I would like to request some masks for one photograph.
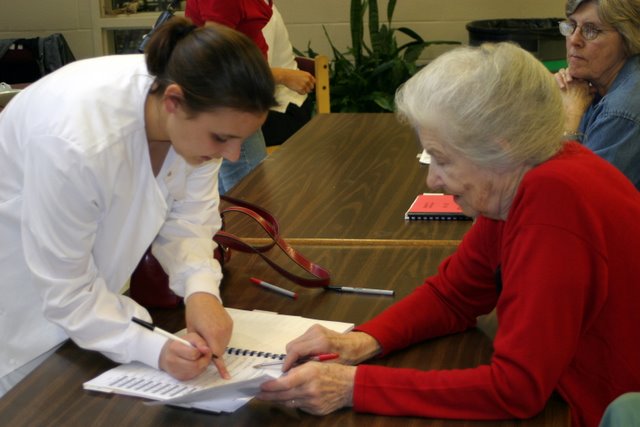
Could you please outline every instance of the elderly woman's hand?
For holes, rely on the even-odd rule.
[[[561,90],[562,98],[566,117],[565,130],[576,130],[580,123],[582,117],[593,100],[595,92],[594,88],[585,80],[573,78],[568,69],[560,69],[554,76]]]
[[[346,406],[352,406],[354,380],[356,368],[352,366],[346,366],[342,364],[355,364],[374,356],[380,352],[380,344],[371,336],[362,332],[339,333],[315,324],[305,334],[287,344],[287,355],[283,367],[284,375],[277,379],[265,382],[261,387],[262,391],[256,398],[280,403],[290,407],[294,407],[316,415],[324,415]],[[298,363],[305,358],[325,353],[336,353],[340,356],[335,361]]]
[[[314,325],[307,330],[304,334],[287,344],[287,356],[284,362],[283,371],[286,372],[297,363],[299,359],[325,353],[337,353],[339,356],[338,362],[345,364],[356,364],[368,359],[380,352],[380,347],[377,341],[367,333],[359,332],[339,333],[319,325]]]
[[[346,366],[329,362],[309,362],[293,368],[278,379],[267,381],[261,385],[261,391],[256,397],[262,400],[276,402],[292,408],[298,408],[306,412],[316,415],[325,415],[345,406],[352,406],[353,396],[353,389],[356,367],[352,366]]]

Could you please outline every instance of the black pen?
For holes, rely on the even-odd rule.
[[[327,289],[342,292],[344,292],[378,295],[393,296],[395,292],[394,290],[378,289],[357,287],[339,286],[327,286]]]
[[[156,326],[149,322],[147,322],[134,316],[132,317],[132,321],[137,324],[143,326],[143,327],[168,338],[175,341],[179,342],[183,344],[197,349],[195,345],[184,339],[176,335],[162,329]],[[219,357],[215,354],[212,354],[212,359],[216,359]]]
[[[195,348],[193,344],[186,340],[162,329],[156,326],[149,322],[143,320],[136,317],[132,317],[132,321],[152,331],[168,338],[172,340],[180,342],[188,346]]]

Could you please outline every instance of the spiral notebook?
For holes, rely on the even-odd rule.
[[[83,384],[84,389],[88,390],[139,397],[154,400],[148,405],[172,405],[195,408],[213,412],[233,412],[247,402],[258,393],[260,384],[267,380],[281,375],[280,366],[255,369],[254,365],[267,361],[284,359],[286,352],[286,344],[301,335],[312,325],[319,324],[339,332],[346,332],[352,329],[355,324],[350,323],[320,320],[261,311],[251,311],[226,308],[234,322],[234,331],[228,347],[223,357],[232,379],[228,380],[221,379],[213,365],[197,378],[187,381],[179,381],[164,372],[136,362],[118,366]]]
[[[454,200],[453,196],[440,193],[424,193],[417,196],[414,201],[406,212],[404,218],[407,220],[470,220],[471,218],[465,215],[460,207]]]

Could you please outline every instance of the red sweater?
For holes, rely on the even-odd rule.
[[[253,40],[267,58],[268,46],[264,38],[262,31],[270,20],[272,15],[272,1],[258,0],[189,0],[186,7],[185,15],[192,20],[195,24],[200,26],[204,25],[207,21],[220,23],[243,33]]]
[[[628,180],[611,165],[576,143],[569,143],[561,153],[527,173],[521,183],[506,221],[498,221],[480,217],[464,238],[457,251],[440,265],[437,275],[429,278],[410,295],[359,328],[377,339],[386,353],[429,338],[464,330],[475,325],[476,316],[490,312],[495,306],[499,323],[490,364],[469,369],[424,371],[363,365],[357,368],[354,392],[354,410],[383,414],[483,420],[532,417],[542,410],[553,391],[557,390],[571,407],[573,426],[597,426],[607,404],[624,392],[640,389],[640,194]],[[502,288],[498,295],[495,278],[498,265],[501,270]]]

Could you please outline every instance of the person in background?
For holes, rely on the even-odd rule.
[[[68,337],[82,348],[98,351],[117,362],[139,361],[164,370],[178,379],[193,378],[206,369],[214,355],[222,355],[232,333],[232,321],[220,301],[221,266],[213,258],[212,237],[221,226],[217,177],[222,158],[237,160],[243,140],[260,128],[274,102],[274,83],[267,63],[253,42],[240,33],[223,26],[199,28],[184,18],[174,18],[152,35],[146,55],[119,55],[76,61],[38,80],[15,96],[0,115],[0,168],[4,176],[0,185],[0,291],[3,296],[0,308],[0,394],[5,393]],[[145,250],[153,243],[152,251],[168,274],[172,290],[185,298],[188,347],[134,324],[132,316],[151,321],[148,311],[121,292]],[[222,376],[229,377],[221,357],[213,360]]]
[[[637,261],[637,243],[640,239],[640,193],[618,169],[575,141],[563,141],[564,118],[561,95],[553,76],[534,56],[512,43],[457,48],[441,55],[401,86],[396,96],[398,115],[414,127],[431,160],[426,183],[430,189],[454,195],[454,199],[475,222],[453,255],[442,262],[436,275],[426,279],[415,291],[366,323],[343,335],[316,326],[288,344],[283,369],[288,375],[263,383],[257,397],[320,415],[345,407],[374,414],[477,420],[494,420],[531,417],[539,413],[555,391],[570,405],[573,426],[596,427],[606,407],[616,396],[640,388],[640,349],[637,338],[640,327],[640,265]],[[357,364],[434,337],[460,332],[476,325],[476,318],[495,309],[498,322],[490,363],[467,369],[441,370],[419,370],[419,366],[402,368]],[[338,363],[294,363],[302,357],[323,353],[339,353]]]
[[[218,191],[220,195],[224,195],[236,185],[239,181],[256,167],[267,155],[265,140],[262,132],[259,128],[255,133],[247,137],[242,145],[238,158],[235,160],[223,159],[218,176]]]
[[[308,94],[315,88],[315,78],[307,72],[298,69],[288,32],[281,15],[272,0],[188,0],[185,13],[199,25],[204,25],[208,22],[215,22],[223,24],[242,32],[251,38],[260,48],[270,64],[276,85],[276,98],[279,105],[270,111],[262,130],[267,146],[280,145],[311,119],[312,111],[312,104]]]
[[[640,189],[640,0],[570,0],[565,4],[568,19],[559,23],[560,31],[566,38],[568,68],[557,71],[555,77],[562,91],[567,121],[564,129],[570,138],[581,140],[584,145],[616,166]]]

